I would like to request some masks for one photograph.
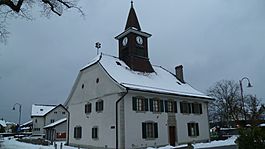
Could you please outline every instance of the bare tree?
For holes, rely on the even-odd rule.
[[[249,120],[250,120],[254,123],[258,118],[261,113],[259,109],[259,107],[263,107],[261,105],[261,100],[260,100],[255,96],[252,95],[249,95],[245,96],[245,100],[244,98],[246,105],[246,111],[245,111],[247,114]]]
[[[230,121],[239,121],[242,116],[242,110],[241,106],[242,106],[240,98],[240,89],[238,84],[233,81],[227,80],[223,80],[218,82],[212,87],[208,90],[208,94],[216,99],[215,100],[215,101],[209,105],[209,111],[210,119],[220,122],[226,123],[226,124]]]
[[[55,15],[61,16],[62,15],[64,10],[69,9],[76,9],[82,14],[80,15],[84,15],[80,7],[77,6],[78,0],[0,0],[0,42],[6,42],[7,39],[10,32],[7,29],[7,23],[8,19],[13,18],[21,17],[26,19],[28,20],[32,20],[31,10],[34,6],[38,6],[43,7],[42,14],[44,14],[44,16],[48,17],[52,14],[57,14]]]

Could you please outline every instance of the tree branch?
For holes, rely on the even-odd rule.
[[[0,5],[5,5],[9,6],[12,10],[18,13],[19,12],[24,0],[19,0],[16,5],[14,4],[15,3],[10,0],[0,0]]]

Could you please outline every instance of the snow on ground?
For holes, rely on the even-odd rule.
[[[9,140],[8,138],[4,138],[4,142],[1,143],[0,146],[1,149],[54,149],[54,146],[52,145],[49,146],[35,145],[27,143],[25,143],[17,141],[13,138],[12,138]],[[74,147],[64,146],[64,144],[66,142],[57,142],[57,149],[60,149],[60,144],[63,143],[63,149],[78,149]]]
[[[233,137],[229,138],[226,140],[213,141],[208,143],[199,143],[193,144],[194,148],[194,149],[207,148],[213,147],[224,146],[234,145],[236,144],[235,141],[237,138],[237,136],[231,136]],[[185,147],[188,145],[181,145],[174,147],[168,145],[168,146],[157,148],[160,149],[167,149],[178,148]],[[157,149],[155,148],[149,147],[146,149]]]
[[[3,143],[0,144],[0,148],[3,149],[54,149],[54,146],[52,145],[48,146],[36,145],[20,142],[17,141],[13,138],[11,138],[11,139],[5,138]],[[237,136],[232,136],[232,137],[226,140],[214,141],[207,143],[198,143],[194,144],[193,143],[194,149],[205,148],[215,147],[220,146],[224,146],[235,145],[235,141],[237,138]],[[66,142],[57,142],[57,149],[60,149],[60,144],[63,143],[63,149],[78,149],[74,147],[64,146],[64,144]],[[157,148],[160,149],[167,149],[178,148],[188,146],[186,145],[181,145],[174,147],[168,145],[168,146]],[[154,149],[156,148],[149,147],[146,149]]]

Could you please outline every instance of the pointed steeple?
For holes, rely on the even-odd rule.
[[[133,7],[133,1],[131,1],[131,6],[127,20],[127,21],[126,25],[125,30],[131,27],[133,27],[137,29],[137,30],[141,30],[140,25],[138,21],[136,13]]]

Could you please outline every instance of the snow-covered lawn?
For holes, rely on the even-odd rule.
[[[54,146],[52,145],[49,146],[35,145],[27,143],[20,142],[15,140],[14,138],[8,139],[9,138],[4,138],[4,142],[1,143],[0,146],[1,149],[54,149]],[[57,142],[57,149],[60,149],[60,144],[63,143],[63,149],[78,149],[74,147],[64,146],[64,144],[66,142]]]
[[[232,136],[232,137],[227,139],[227,140],[214,141],[207,143],[199,143],[193,144],[194,148],[194,149],[205,148],[215,147],[222,146],[228,146],[237,144],[235,142],[235,141],[237,138],[237,136]],[[157,148],[160,149],[166,149],[179,148],[187,146],[188,145],[180,145],[175,147],[169,146],[168,146]],[[149,147],[146,149],[154,149],[156,148]]]
[[[36,145],[20,142],[16,141],[14,138],[10,139],[6,138],[5,137],[4,142],[1,143],[0,146],[1,149],[54,149],[54,146],[50,145],[51,146],[46,146]],[[235,145],[235,141],[237,138],[237,136],[232,136],[232,137],[226,140],[217,141],[213,141],[208,143],[199,143],[193,144],[194,148],[197,149],[202,148],[206,148],[222,146]],[[60,149],[60,144],[63,143],[63,149],[78,149],[74,147],[64,146],[64,142],[57,142],[57,149]],[[170,146],[167,146],[158,148],[159,149],[171,149],[174,147]],[[180,145],[173,148],[178,148],[186,146],[187,145]],[[156,148],[149,147],[146,149],[154,149]]]

